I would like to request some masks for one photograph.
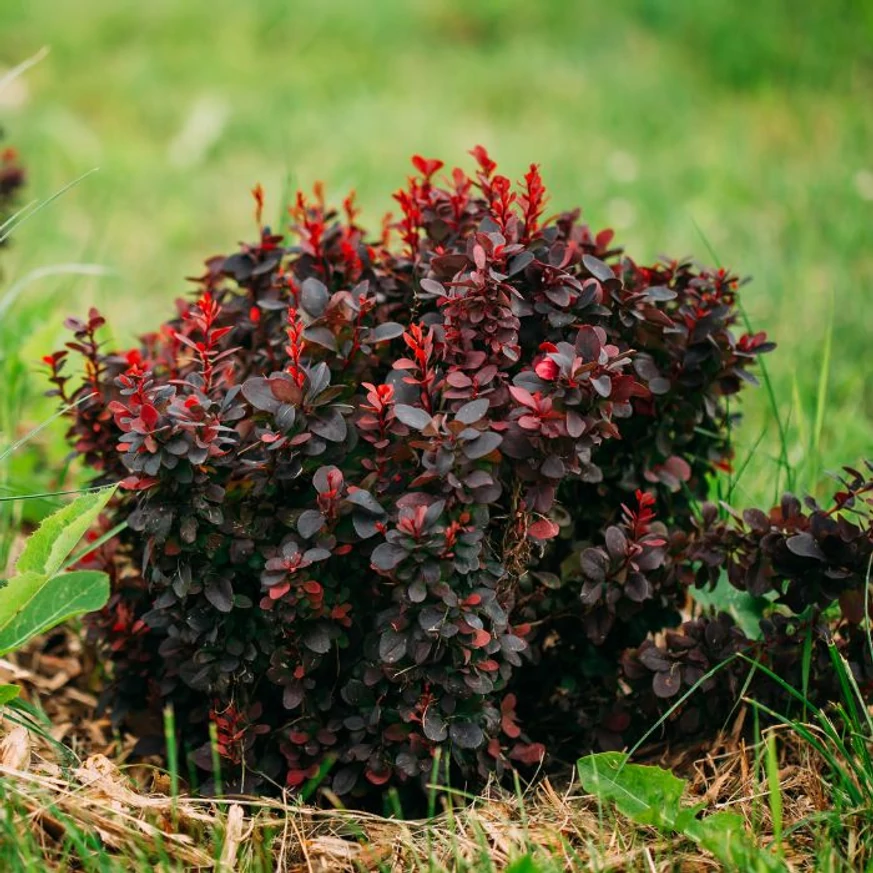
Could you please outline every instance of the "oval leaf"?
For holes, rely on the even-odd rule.
[[[381,659],[387,664],[393,665],[399,662],[405,655],[407,651],[407,635],[389,629],[382,634],[379,645],[379,654]]]
[[[477,725],[471,722],[456,722],[451,725],[450,732],[450,736],[453,742],[461,748],[468,749],[477,749],[484,741],[484,734],[481,728]]]
[[[303,281],[301,289],[301,303],[304,310],[309,314],[317,318],[321,316],[324,312],[330,299],[330,294],[326,286],[319,280],[313,277],[309,277]]]
[[[0,591],[0,655],[4,655],[20,646],[33,636],[47,631],[74,616],[98,610],[104,606],[108,599],[110,591],[109,580],[105,573],[97,571],[75,571],[50,577],[41,574],[29,572],[14,576]]]
[[[488,398],[481,398],[464,404],[455,414],[455,419],[467,425],[470,425],[480,420],[488,411],[490,404]]]
[[[394,407],[396,417],[404,424],[417,430],[422,430],[430,424],[432,419],[429,413],[420,408],[401,403],[397,403]]]

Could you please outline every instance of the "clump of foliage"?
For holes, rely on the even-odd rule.
[[[755,508],[721,517],[713,504],[706,504],[682,550],[681,572],[694,572],[694,585],[712,589],[724,577],[733,587],[769,605],[757,638],[749,639],[726,613],[702,617],[667,632],[661,645],[648,638],[637,650],[628,650],[623,657],[623,671],[633,689],[629,698],[645,703],[644,709],[651,715],[665,706],[651,706],[657,700],[670,703],[702,680],[701,691],[669,714],[670,720],[684,735],[720,726],[743,691],[766,707],[782,710],[790,700],[785,686],[802,691],[806,704],[822,707],[847,695],[832,661],[835,652],[846,660],[862,698],[873,697],[873,659],[868,618],[871,612],[868,592],[873,564],[873,465],[868,461],[865,472],[846,467],[838,490],[827,509],[808,497],[803,504],[790,494],[767,514]]]
[[[757,566],[752,543],[709,511],[695,518],[713,475],[730,464],[734,409],[728,402],[752,377],[757,355],[772,348],[765,336],[737,330],[739,279],[728,271],[668,259],[643,267],[614,245],[611,231],[592,232],[576,210],[545,219],[546,192],[535,165],[515,187],[480,146],[473,175],[415,156],[415,174],[395,196],[401,213],[374,239],[361,228],[352,197],[335,213],[316,197],[296,196],[289,241],[262,224],[263,193],[255,189],[259,239],[233,254],[209,259],[193,299],[178,302],[177,315],[129,351],[106,350],[99,341],[100,314],[67,321],[75,340],[47,359],[56,395],[74,407],[70,440],[100,482],[122,482],[105,522],[130,525],[85,562],[113,578],[113,595],[90,629],[113,663],[112,705],[115,716],[147,734],[164,704],[173,703],[182,739],[203,768],[212,766],[207,727],[213,723],[226,770],[295,788],[322,776],[336,794],[362,801],[388,784],[416,786],[441,777],[473,784],[510,767],[533,767],[549,752],[621,746],[651,723],[638,718],[706,671],[700,660],[732,651],[737,631],[720,618],[674,632],[666,650],[646,640],[681,623],[698,563],[708,585],[723,565]],[[72,385],[65,369],[70,350],[84,359],[84,381]],[[783,522],[789,543],[795,521]]]

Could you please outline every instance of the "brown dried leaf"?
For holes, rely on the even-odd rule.
[[[15,725],[0,742],[0,763],[3,767],[18,771],[25,771],[29,768],[31,756],[31,746],[29,733],[26,728],[20,725]]]

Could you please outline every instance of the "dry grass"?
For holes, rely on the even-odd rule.
[[[65,633],[20,655],[15,662],[0,661],[0,680],[21,683],[29,700],[46,708],[51,739],[9,722],[0,725],[0,775],[6,802],[18,811],[14,828],[25,829],[39,851],[42,871],[75,869],[64,852],[71,826],[96,837],[107,858],[120,858],[119,869],[211,869],[220,871],[501,870],[525,858],[520,870],[719,870],[715,861],[689,844],[619,820],[568,779],[564,785],[548,780],[517,794],[494,788],[471,803],[459,798],[432,821],[403,821],[339,809],[319,809],[286,800],[238,797],[208,800],[171,795],[169,777],[153,762],[131,763],[132,738],[113,736],[106,721],[94,718],[95,697],[82,685],[91,665],[76,636]],[[763,846],[772,841],[765,779],[752,748],[739,739],[739,725],[704,750],[650,750],[649,758],[688,777],[693,795],[710,810],[729,808],[743,815]],[[814,869],[818,846],[813,822],[830,804],[817,762],[788,735],[781,744],[780,782],[784,808],[785,856],[790,869]],[[74,754],[66,761],[52,741],[63,741]]]

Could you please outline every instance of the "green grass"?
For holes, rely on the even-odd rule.
[[[632,253],[646,259],[664,252],[708,257],[702,232],[724,263],[755,277],[745,300],[750,319],[781,343],[769,362],[773,388],[786,429],[786,455],[802,487],[819,485],[822,471],[858,460],[871,445],[873,383],[866,377],[873,271],[869,234],[873,208],[873,117],[867,107],[873,74],[873,4],[859,0],[819,4],[764,0],[739,12],[732,2],[621,0],[612,3],[506,0],[382,0],[378,3],[205,0],[100,3],[95,0],[6,0],[0,7],[0,60],[10,67],[47,44],[51,54],[0,96],[0,117],[31,168],[31,195],[43,198],[94,167],[101,168],[21,230],[7,269],[13,277],[51,262],[98,262],[119,273],[117,278],[44,279],[13,307],[13,331],[31,337],[20,352],[24,366],[62,338],[61,318],[96,302],[110,314],[124,338],[159,320],[205,258],[254,233],[249,187],[261,181],[276,212],[287,181],[306,186],[322,178],[337,198],[354,186],[374,223],[404,178],[409,154],[418,151],[461,163],[472,144],[484,142],[514,178],[533,160],[540,162],[557,208],[581,203],[593,225],[614,225]],[[767,430],[736,491],[737,502],[772,500],[780,449],[767,393],[762,387],[746,403],[747,421],[737,435],[739,457]],[[21,310],[39,313],[26,332],[18,324]]]

